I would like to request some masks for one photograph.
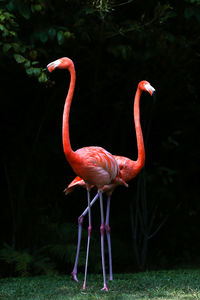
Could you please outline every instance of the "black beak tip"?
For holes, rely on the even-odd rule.
[[[46,76],[49,77],[51,73],[46,66]]]
[[[157,98],[156,92],[155,90],[152,94],[154,104],[156,102]]]

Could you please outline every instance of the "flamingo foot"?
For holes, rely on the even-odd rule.
[[[78,282],[77,273],[75,273],[74,270],[71,274],[72,276],[72,280],[76,281],[77,282]]]
[[[87,289],[86,284],[84,282],[83,287],[82,289],[85,290]]]
[[[100,290],[103,291],[108,291],[108,287],[107,284],[104,284],[104,287]]]

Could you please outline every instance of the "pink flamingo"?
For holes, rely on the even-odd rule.
[[[115,182],[119,184],[125,184],[121,177],[119,167],[113,156],[103,148],[94,146],[81,148],[75,151],[72,150],[69,135],[69,117],[70,109],[75,87],[76,76],[74,64],[72,60],[66,57],[63,57],[47,65],[47,71],[50,73],[56,69],[67,69],[70,73],[70,83],[64,106],[63,119],[62,135],[64,152],[67,160],[76,174],[84,179],[87,191],[88,205],[88,217],[89,221],[88,232],[88,237],[85,270],[85,274],[84,278],[83,289],[86,289],[87,269],[89,252],[91,229],[92,229],[91,216],[90,193],[91,186],[96,186],[98,191],[98,196],[100,200],[101,222],[100,230],[101,234],[101,246],[102,264],[104,285],[102,290],[108,291],[106,279],[104,252],[104,216],[103,211],[102,190],[104,186]]]
[[[156,90],[151,86],[149,82],[145,81],[140,81],[135,95],[134,106],[134,118],[136,134],[137,143],[138,151],[138,157],[136,161],[134,161],[126,157],[113,155],[118,163],[123,180],[127,182],[134,178],[140,171],[144,167],[145,161],[145,150],[142,131],[140,121],[140,98],[143,91],[148,92],[151,96]],[[111,243],[110,234],[109,218],[110,208],[110,201],[112,193],[119,184],[116,182],[104,186],[102,190],[107,194],[107,203],[106,216],[105,227],[107,238],[108,243],[109,263],[109,271],[110,275],[109,279],[113,280],[112,267]],[[88,206],[77,220],[79,225],[78,230],[78,241],[76,257],[73,271],[72,272],[72,278],[76,281],[78,281],[77,276],[77,269],[80,247],[82,227],[83,220],[88,211]],[[85,188],[87,187],[83,179],[77,176],[68,186],[65,190],[65,193],[68,194],[73,191],[76,187],[81,186]],[[91,202],[91,207],[98,198],[98,193]]]

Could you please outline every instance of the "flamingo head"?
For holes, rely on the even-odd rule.
[[[155,90],[148,81],[144,80],[142,81],[140,81],[138,85],[139,89],[142,91],[150,92],[148,93],[152,96],[155,92]]]
[[[73,61],[70,59],[66,57],[64,57],[59,59],[58,59],[52,62],[47,65],[47,72],[50,73],[56,69],[56,68],[63,69],[69,69],[72,65],[73,67]]]

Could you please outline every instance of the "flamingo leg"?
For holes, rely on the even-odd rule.
[[[77,273],[77,269],[79,257],[81,241],[82,230],[82,226],[84,218],[88,211],[88,205],[87,207],[81,215],[79,216],[78,221],[78,239],[77,250],[76,255],[75,262],[73,270],[71,274],[72,274],[72,279],[77,282],[78,282]],[[95,203],[99,196],[98,193],[97,193],[93,199],[90,204],[90,208]]]
[[[89,190],[87,190],[88,206],[88,218],[89,222],[88,231],[88,236],[87,249],[86,256],[85,273],[83,287],[84,291],[86,288],[87,273],[88,263],[89,252],[90,242],[90,238],[92,226],[91,223],[91,213],[90,198],[90,194]]]
[[[106,218],[105,227],[107,238],[108,246],[109,262],[109,274],[110,272],[109,279],[112,280],[113,280],[112,265],[112,260],[111,245],[110,228],[109,223],[110,207],[110,203],[111,197],[109,196],[107,197],[107,201]]]
[[[102,263],[103,275],[104,285],[102,289],[102,290],[107,291],[108,291],[108,288],[106,280],[105,264],[104,249],[104,219],[103,204],[102,193],[103,192],[99,191],[100,204],[101,220],[100,232],[101,234],[101,249]]]

